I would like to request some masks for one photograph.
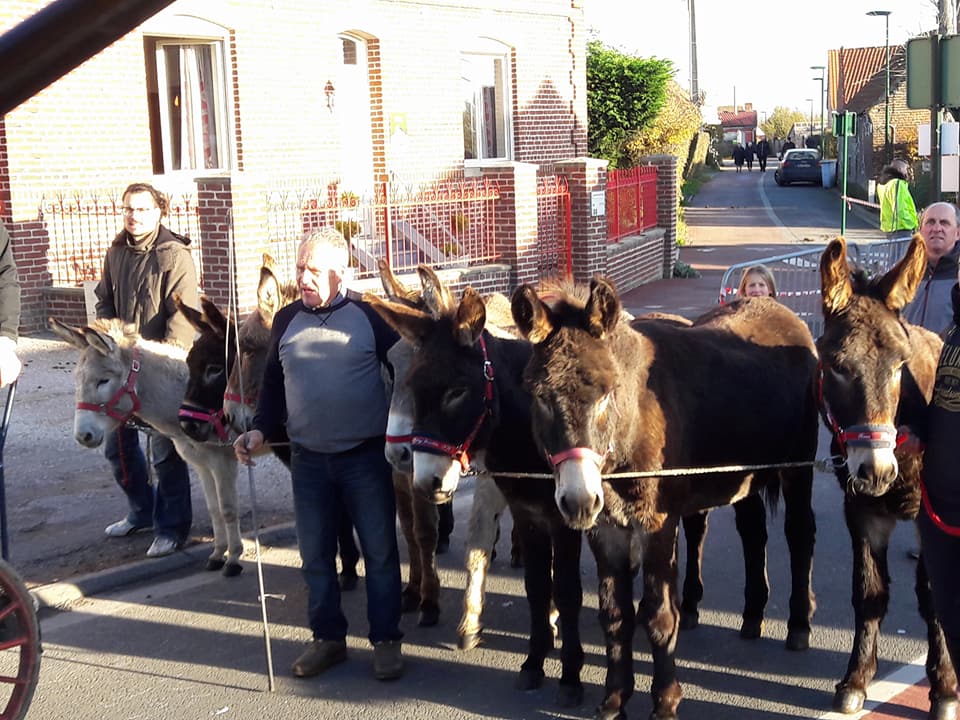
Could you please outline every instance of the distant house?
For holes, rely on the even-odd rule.
[[[857,113],[857,135],[851,138],[848,150],[847,187],[851,195],[867,196],[870,180],[876,179],[885,162],[886,76],[886,47],[844,48],[828,51],[828,106],[831,111],[851,111]],[[893,157],[915,158],[917,149],[917,125],[929,122],[929,110],[910,110],[906,104],[906,71],[905,48],[902,44],[889,47],[890,69],[889,128]],[[838,150],[842,165],[843,153],[842,148]]]
[[[742,144],[755,142],[758,122],[757,111],[752,109],[752,104],[748,103],[741,108],[735,108],[731,106],[722,106],[717,109],[724,142],[733,143],[738,142]]]

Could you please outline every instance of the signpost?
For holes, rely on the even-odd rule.
[[[832,113],[833,123],[832,128],[834,136],[843,139],[843,152],[841,198],[842,207],[841,212],[841,223],[840,234],[845,236],[846,216],[847,174],[849,137],[855,136],[857,131],[857,113],[849,111]]]
[[[933,195],[931,201],[940,201],[942,190],[940,136],[940,111],[944,106],[955,107],[960,106],[960,47],[960,36],[946,36],[934,35],[908,40],[906,49],[907,69],[907,106],[912,109],[930,108],[931,191]]]

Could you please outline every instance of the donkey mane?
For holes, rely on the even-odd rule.
[[[137,331],[135,325],[115,318],[111,319],[97,319],[90,323],[89,328],[104,333],[114,340],[121,349],[129,349],[136,345],[153,354],[180,361],[185,361],[187,352],[183,347],[175,344],[149,340],[142,338]]]

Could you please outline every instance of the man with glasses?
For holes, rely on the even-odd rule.
[[[171,231],[160,223],[168,209],[167,197],[147,183],[134,183],[127,188],[121,198],[125,229],[117,235],[107,252],[100,281],[96,288],[96,316],[102,319],[118,318],[135,326],[144,339],[166,342],[189,348],[193,342],[195,330],[178,310],[173,299],[177,294],[190,307],[199,307],[196,270],[188,247],[190,240]],[[108,526],[104,531],[108,537],[124,537],[140,530],[153,529],[154,539],[146,554],[150,557],[161,557],[175,552],[186,542],[192,522],[192,510],[188,468],[168,438],[152,432],[149,439],[156,478],[156,489],[150,485],[144,456],[136,427],[122,426],[105,441],[105,455],[112,468],[115,479],[127,496],[129,511],[124,518]]]

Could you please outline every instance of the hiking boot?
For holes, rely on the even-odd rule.
[[[107,526],[104,532],[109,537],[125,537],[138,531],[148,529],[148,526],[138,526],[133,524],[126,518]]]
[[[174,553],[180,549],[180,544],[171,538],[161,536],[157,536],[154,540],[146,553],[146,557],[155,558],[163,557]]]
[[[403,674],[404,664],[401,652],[401,640],[387,641],[374,644],[374,672],[376,679],[383,681],[398,679]]]
[[[314,640],[292,665],[292,672],[294,676],[302,678],[315,676],[336,665],[345,661],[347,656],[345,641],[329,640]]]

